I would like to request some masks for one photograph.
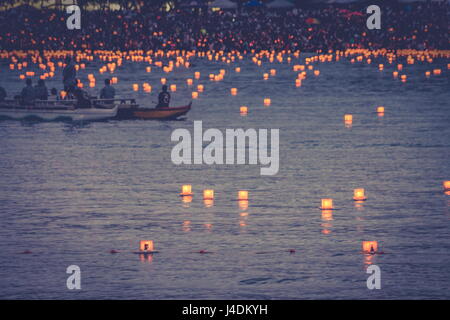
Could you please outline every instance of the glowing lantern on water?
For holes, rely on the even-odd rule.
[[[264,101],[264,105],[266,106],[270,106],[271,104],[271,99],[269,98],[265,98]]]
[[[398,64],[397,67],[397,68],[400,72],[403,68],[403,65],[402,64]]]
[[[277,75],[276,74],[276,69],[271,69],[270,71],[270,75],[273,76]]]
[[[204,85],[200,84],[197,86],[198,93],[199,92],[203,92],[204,90]]]
[[[244,190],[242,190],[238,192],[238,200],[244,201],[248,201],[249,197],[248,199],[248,191]]]
[[[167,79],[165,78],[161,78],[160,80],[162,85],[165,85],[167,81]]]
[[[365,190],[362,188],[356,188],[358,189],[354,189],[354,195],[353,200],[358,201],[364,201],[368,198],[365,197]]]
[[[320,71],[319,70],[315,70],[314,73],[315,76],[319,76],[320,75]]]
[[[433,72],[434,75],[440,75],[441,73],[441,69],[434,69]]]
[[[190,78],[186,80],[188,86],[191,86],[193,83],[193,79],[190,79]]]
[[[182,185],[182,191],[180,195],[185,196],[189,196],[193,195],[192,190],[192,186],[190,185]]]
[[[200,77],[200,71],[199,73],[198,71],[194,73],[194,77],[195,79],[199,79]]]
[[[141,252],[150,252],[154,251],[154,247],[153,242],[152,240],[141,240],[140,243],[139,248]]]
[[[378,245],[377,241],[363,241],[362,244],[362,249],[364,253],[374,253],[378,251]]]
[[[383,64],[379,64],[379,69],[381,72],[384,68],[384,65]]]
[[[22,74],[18,77],[22,80],[25,79],[25,75],[23,74]]]
[[[248,110],[247,106],[241,106],[240,109],[240,114],[242,115],[246,115],[248,114]]]
[[[426,71],[425,74],[426,77],[430,77],[431,73],[430,71]]]
[[[268,80],[269,76],[269,74],[268,73],[264,73],[263,75],[263,79],[266,80]]]
[[[212,189],[205,189],[203,192],[203,199],[206,200],[213,200],[214,198],[214,190]]]
[[[385,111],[385,108],[382,106],[378,106],[377,108],[377,112],[379,115],[383,115]]]
[[[295,83],[296,87],[300,87],[302,84],[301,79],[296,79]]]
[[[333,208],[333,200],[330,198],[323,198],[325,199],[321,199],[321,209],[324,210],[332,210]]]
[[[60,93],[61,99],[65,99],[66,95],[67,97],[67,92],[65,91],[61,91]]]
[[[139,89],[139,85],[135,83],[134,85],[133,83],[133,91],[138,91]]]
[[[237,88],[231,88],[230,92],[232,93],[230,94],[234,96],[237,95]]]
[[[443,186],[445,191],[450,191],[450,179],[449,181],[445,181],[443,182]]]
[[[176,86],[177,85],[173,84],[171,86],[170,84],[170,89],[172,92],[176,92]]]
[[[241,68],[240,67],[236,67],[235,70],[236,73],[240,73],[241,72]]]
[[[393,71],[393,77],[396,78],[398,77],[398,72],[397,71]]]
[[[113,84],[117,84],[118,82],[118,78],[116,77],[112,77],[111,82]]]
[[[352,124],[353,118],[354,117],[350,114],[345,114],[344,117],[344,123],[347,124]]]
[[[192,99],[197,99],[198,97],[198,92],[194,92],[196,91],[192,92]]]

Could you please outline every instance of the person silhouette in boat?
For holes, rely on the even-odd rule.
[[[32,84],[32,80],[28,78],[27,80],[26,78],[26,85],[22,90],[20,98],[21,97],[22,104],[29,105],[34,104],[35,96],[35,88],[33,88]]]
[[[67,56],[65,61],[66,65],[63,70],[63,81],[64,89],[68,94],[72,94],[77,84],[76,75],[76,71],[75,66],[70,56]]]
[[[105,82],[105,84],[104,88],[101,89],[100,94],[100,99],[114,99],[115,97],[115,89],[110,84],[110,79],[105,79],[104,84]]]
[[[169,92],[166,90],[168,89],[167,85],[163,85],[162,87],[162,91],[163,92],[159,93],[158,100],[158,106],[157,104],[156,108],[168,108],[169,106],[171,97]]]
[[[48,90],[43,79],[39,79],[41,80],[38,80],[38,84],[34,87],[35,93],[35,98],[41,100],[48,100]]]

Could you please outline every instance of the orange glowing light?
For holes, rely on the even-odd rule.
[[[270,79],[269,78],[269,74],[268,73],[264,73],[263,75],[263,79],[266,80]]]
[[[141,240],[140,243],[139,247],[141,252],[150,252],[154,251],[154,245],[152,240]]]
[[[190,78],[186,80],[188,86],[194,85],[193,84],[193,79]]]
[[[332,210],[333,208],[333,200],[330,198],[323,198],[325,199],[321,199],[321,209],[324,210]]]
[[[177,87],[175,86],[177,85],[174,84],[170,85],[170,89],[172,92],[176,92]]]
[[[151,72],[151,67],[147,66],[146,68],[146,72],[149,73]]]
[[[446,181],[444,181],[443,184],[444,190],[449,191],[450,191],[450,180]]]
[[[214,190],[212,189],[205,189],[203,192],[203,199],[206,200],[213,200],[214,198]]]
[[[347,126],[348,125],[352,124],[353,118],[354,117],[350,114],[345,114],[344,117],[344,122]]]
[[[192,93],[192,99],[198,99],[199,94],[197,94],[199,93],[195,91],[193,92]]]
[[[199,92],[203,92],[204,90],[204,85],[200,84],[197,86],[198,93]]]
[[[358,201],[363,201],[367,199],[365,196],[365,190],[362,188],[356,188],[358,189],[354,189],[354,195],[353,200]]]
[[[362,249],[364,253],[374,253],[378,251],[378,245],[377,241],[363,241],[362,244]]]
[[[230,92],[232,93],[230,94],[234,96],[237,95],[237,88],[231,88]]]
[[[192,186],[190,185],[182,185],[182,190],[181,195],[184,196],[189,196],[193,195],[192,190]]]
[[[241,68],[240,67],[236,67],[235,70],[236,73],[240,73],[241,72]]]
[[[426,77],[430,77],[431,73],[430,71],[426,71],[425,74]]]
[[[403,68],[403,65],[402,64],[398,64],[397,67],[397,68],[400,72]]]
[[[193,199],[193,196],[183,196],[182,198],[182,202],[188,204],[186,203],[191,203]]]
[[[265,98],[264,101],[264,105],[266,106],[270,106],[271,104],[271,99],[269,98]]]
[[[199,79],[200,77],[200,71],[199,73],[198,71],[194,73],[194,77],[195,79]]]
[[[384,113],[385,112],[385,108],[382,106],[378,106],[377,109],[377,113]]]
[[[238,192],[238,200],[243,200],[248,201],[249,197],[248,199],[248,191],[244,190],[242,190]]]
[[[441,73],[441,69],[434,69],[433,72],[434,75],[440,75]]]
[[[320,75],[320,71],[319,70],[315,70],[314,73],[315,76],[319,76]]]
[[[277,75],[276,74],[276,69],[271,69],[270,71],[270,75],[273,76]]]
[[[397,78],[399,73],[397,72],[399,71],[393,71],[393,77],[396,78]]]
[[[135,83],[134,85],[133,83],[133,91],[138,91],[139,89],[139,85]]]

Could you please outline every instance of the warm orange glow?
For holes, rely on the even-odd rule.
[[[196,91],[192,92],[192,99],[197,99],[199,94],[197,93],[199,92],[194,92]]]
[[[235,70],[236,73],[240,73],[241,72],[241,68],[240,67],[236,67]]]
[[[248,110],[247,106],[241,106],[240,108],[240,112],[243,116],[244,115],[248,114]]]
[[[362,248],[363,252],[368,253],[374,253],[378,251],[378,245],[377,241],[363,241],[362,244]]]
[[[60,94],[61,99],[63,99],[67,96],[67,92],[65,91],[61,91]]]
[[[203,196],[204,200],[213,200],[214,198],[214,190],[212,189],[205,189],[203,192]]]
[[[320,71],[319,70],[315,70],[314,73],[315,76],[319,76],[320,75]]]
[[[393,73],[393,77],[396,78],[397,78],[399,73],[397,72],[399,71],[394,71]]]
[[[203,92],[204,90],[204,85],[200,84],[197,86],[198,93],[199,92]]]
[[[133,83],[133,91],[138,91],[139,89],[139,85],[135,83],[134,85]]]
[[[182,198],[182,202],[188,204],[186,203],[191,203],[193,199],[193,196],[183,196]]]
[[[379,64],[379,69],[380,71],[384,69],[384,65],[383,64]]]
[[[167,79],[165,78],[161,78],[160,80],[162,85],[165,85],[167,81]]]
[[[348,114],[344,115],[344,122],[347,127],[350,127],[352,125],[353,117],[351,114]]]
[[[385,108],[382,106],[378,106],[377,109],[377,113],[380,113],[378,114],[383,113],[385,112]]]
[[[358,189],[354,189],[354,195],[353,200],[358,201],[362,201],[366,200],[365,194],[365,190],[362,188],[356,188]]]
[[[323,198],[325,199],[321,199],[321,209],[324,210],[329,210],[333,209],[333,200],[330,198]]]
[[[209,208],[213,206],[214,204],[214,200],[212,199],[205,199],[203,200],[204,202],[204,206],[207,208]]]
[[[270,75],[273,76],[277,75],[276,74],[276,69],[271,69],[270,71]]]
[[[448,181],[444,181],[443,184],[444,190],[449,191],[450,189],[450,180]]]
[[[199,79],[200,77],[200,71],[199,73],[198,71],[194,73],[194,77],[195,79]]]
[[[332,221],[333,219],[333,215],[332,210],[322,210],[322,220],[327,221]]]
[[[116,77],[112,77],[111,82],[113,84],[117,84],[118,82],[118,78]]]
[[[140,243],[140,251],[145,252],[150,252],[154,251],[154,247],[153,242],[152,240],[141,240]]]
[[[237,95],[237,88],[231,88],[230,92],[232,93],[230,94],[234,96]]]
[[[146,72],[149,73],[151,72],[151,67],[147,66],[146,68]]]
[[[263,75],[263,79],[266,80],[268,80],[269,76],[269,74],[268,73],[264,73]]]
[[[182,190],[181,195],[184,196],[189,196],[193,194],[192,191],[192,186],[190,185],[182,185]]]
[[[431,73],[430,71],[426,71],[425,74],[426,77],[430,77]]]
[[[170,91],[175,92],[176,92],[177,86],[176,88],[176,84],[172,84],[171,86],[170,84]]]
[[[434,69],[433,72],[434,75],[440,75],[441,73],[441,69]]]
[[[242,190],[238,192],[238,200],[246,200],[250,199],[248,197],[248,191]]]
[[[271,99],[269,98],[265,98],[264,101],[264,105],[266,106],[270,106],[271,104]]]
[[[397,68],[400,72],[403,68],[403,65],[402,64],[398,64],[397,67]]]
[[[244,211],[248,209],[248,207],[249,201],[247,200],[238,200],[238,204],[241,211],[242,210]]]
[[[188,86],[191,86],[193,83],[193,79],[190,78],[186,80]]]

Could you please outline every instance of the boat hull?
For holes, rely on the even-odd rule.
[[[46,121],[64,120],[69,121],[90,121],[103,120],[115,117],[118,111],[118,106],[109,109],[99,108],[44,108],[0,106],[0,117],[17,120],[30,119],[34,119]]]
[[[166,120],[175,119],[186,114],[190,111],[191,107],[191,102],[189,105],[180,107],[166,108],[147,108],[130,108],[119,106],[117,118],[124,119],[132,119],[155,120]]]

